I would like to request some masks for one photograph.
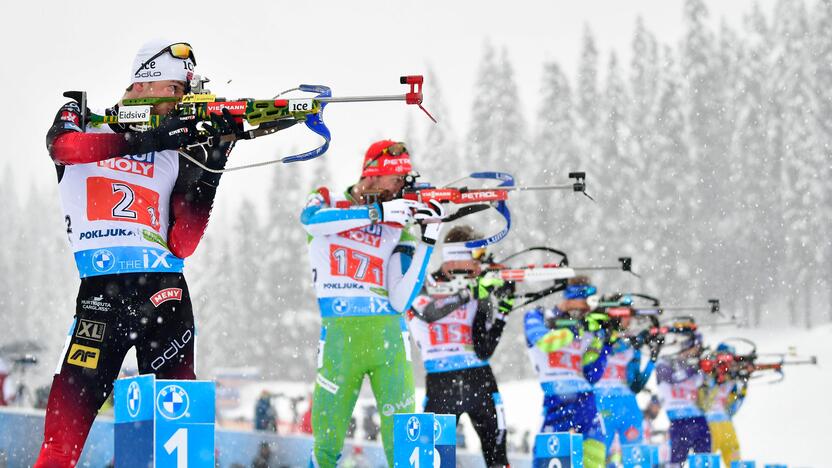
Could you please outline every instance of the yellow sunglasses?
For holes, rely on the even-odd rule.
[[[157,58],[169,52],[174,58],[185,59],[190,58],[194,66],[197,64],[193,50],[190,44],[184,42],[172,44],[164,48],[141,64],[134,74],[137,74],[149,64]]]

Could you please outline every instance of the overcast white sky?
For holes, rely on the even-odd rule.
[[[615,48],[626,67],[635,19],[639,14],[661,41],[676,43],[681,36],[682,0],[600,0],[428,1],[380,0],[364,1],[176,2],[147,0],[140,2],[3,2],[0,41],[3,45],[3,65],[0,69],[0,88],[4,93],[4,112],[0,114],[0,129],[3,139],[0,166],[13,170],[20,186],[54,184],[54,174],[44,149],[44,135],[67,89],[83,89],[89,93],[90,107],[101,108],[115,103],[128,83],[131,61],[140,43],[157,36],[189,41],[195,47],[199,73],[213,79],[212,91],[222,96],[267,98],[280,91],[306,82],[332,86],[334,95],[397,94],[404,88],[397,83],[399,75],[421,73],[429,66],[435,71],[451,113],[441,119],[461,134],[466,130],[477,66],[486,40],[509,51],[521,91],[522,107],[529,118],[535,111],[543,61],[556,60],[571,73],[576,69],[584,24],[591,26],[603,54]],[[418,110],[393,103],[331,105],[327,110],[327,122],[333,133],[333,150],[324,158],[338,158],[336,182],[346,184],[355,177],[362,153],[372,140],[384,136],[401,139],[407,113],[421,119]],[[268,159],[279,149],[285,154],[291,144],[306,150],[317,141],[298,128],[283,134],[241,144],[235,152],[235,159],[249,161]],[[708,1],[714,24],[722,17],[737,26],[750,7],[751,0]],[[264,181],[270,168],[231,174],[223,180],[226,191],[254,194],[256,182]],[[192,6],[193,10],[171,8],[175,5]],[[767,12],[774,1],[762,1]],[[308,169],[324,168],[320,160]]]

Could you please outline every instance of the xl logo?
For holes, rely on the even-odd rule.
[[[73,344],[68,354],[67,363],[90,369],[96,369],[98,364],[100,351],[99,349],[85,346],[77,344]]]
[[[104,323],[85,319],[81,319],[76,330],[75,336],[79,338],[102,342],[106,326]]]

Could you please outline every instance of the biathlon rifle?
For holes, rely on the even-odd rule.
[[[637,347],[655,342],[660,346],[663,336],[658,332],[660,324],[659,317],[662,311],[659,298],[641,293],[617,293],[605,297],[596,303],[590,305],[592,312],[605,314],[608,318],[603,324],[607,329],[619,333],[633,345]],[[641,306],[635,303],[639,299],[647,302],[646,306]],[[641,330],[634,325],[641,323]]]
[[[80,105],[83,121],[90,121],[93,125],[116,124],[128,124],[139,130],[158,126],[166,116],[151,114],[152,107],[156,104],[175,101],[177,111],[184,115],[195,115],[199,120],[210,121],[212,115],[222,115],[224,108],[228,110],[238,123],[245,123],[242,130],[219,137],[221,142],[232,142],[240,140],[249,140],[281,131],[301,122],[324,140],[318,148],[276,160],[217,170],[206,167],[186,153],[179,151],[182,155],[204,170],[211,172],[225,172],[277,163],[289,163],[317,158],[327,152],[331,139],[331,134],[323,119],[323,111],[329,103],[360,102],[403,101],[409,105],[416,105],[426,113],[431,120],[436,121],[422,105],[423,99],[422,87],[424,80],[421,75],[401,76],[400,83],[410,86],[406,94],[339,97],[333,97],[328,86],[302,84],[297,87],[280,93],[271,99],[256,99],[248,98],[230,99],[216,96],[203,86],[210,80],[196,76],[190,81],[190,92],[182,97],[160,97],[124,99],[118,109],[118,115],[101,115],[88,113],[86,91],[67,91],[63,96],[76,100]],[[204,133],[202,141],[188,146],[188,150],[203,149],[212,143],[213,138]],[[284,97],[284,95],[296,91],[314,94],[310,97]]]
[[[758,353],[756,344],[747,338],[734,337],[725,339],[722,343],[741,343],[750,349],[744,353],[732,352],[726,350],[720,351],[709,351],[700,360],[700,367],[703,372],[713,374],[719,384],[731,379],[747,381],[754,379],[766,378],[769,372],[773,372],[774,380],[769,379],[766,383],[776,383],[785,379],[783,367],[790,365],[818,365],[817,356],[797,357],[794,352],[784,353]],[[795,358],[787,360],[787,356]]]
[[[442,222],[450,222],[472,214],[493,208],[502,216],[505,222],[505,227],[499,232],[486,238],[466,242],[465,246],[469,248],[479,248],[497,243],[507,235],[511,227],[511,217],[507,202],[510,193],[515,192],[549,190],[564,190],[582,193],[591,199],[586,192],[585,172],[570,172],[567,177],[575,181],[571,183],[556,185],[516,186],[514,178],[511,174],[501,172],[476,172],[449,183],[442,187],[436,187],[429,184],[416,182],[417,174],[413,175],[407,179],[405,187],[400,194],[400,198],[426,203],[432,200],[458,206],[457,210],[444,218]],[[466,179],[476,180],[497,181],[498,185],[492,188],[469,188],[465,186],[452,186]]]
[[[603,270],[613,270],[631,272],[632,261],[630,257],[620,257],[618,265],[594,266],[580,266],[570,267],[568,257],[565,252],[551,247],[538,246],[521,250],[496,262],[491,255],[484,259],[481,276],[500,279],[509,284],[508,288],[514,292],[517,283],[551,283],[542,289],[529,292],[513,293],[513,298],[523,301],[514,305],[514,309],[518,309],[565,289],[568,279],[573,278],[581,271],[590,270],[594,271]],[[466,272],[453,272],[452,278],[446,282],[440,282],[434,285],[428,285],[428,293],[438,295],[450,295],[475,284],[477,279]],[[542,252],[554,256],[553,260],[540,264],[517,264],[517,259],[521,256],[531,252]]]
[[[633,260],[629,257],[619,257],[617,265],[570,266],[568,256],[564,251],[544,246],[537,246],[524,249],[495,262],[492,255],[485,259],[481,276],[497,278],[506,282],[514,298],[521,301],[513,306],[514,311],[565,289],[569,278],[574,278],[580,271],[598,271],[602,270],[623,271],[633,274],[631,267]],[[443,284],[448,287],[443,291],[428,291],[434,294],[452,294],[462,288],[470,287],[477,279],[464,274],[454,275],[450,282]],[[542,252],[553,257],[550,261],[538,264],[518,263],[518,258],[533,252]],[[533,284],[550,283],[543,288],[525,292],[516,292],[517,283]]]

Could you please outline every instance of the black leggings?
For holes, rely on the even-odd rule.
[[[480,439],[487,468],[488,467],[508,465],[506,450],[506,427],[503,407],[497,384],[490,366],[484,366],[456,371],[426,374],[426,399],[423,411],[439,414],[455,414],[458,422],[461,414],[467,413]]]
[[[125,356],[131,347],[136,346],[139,373],[154,374],[161,379],[195,379],[194,366],[195,332],[192,307],[186,282],[180,273],[134,273],[91,277],[82,279],[76,304],[76,312],[50,392],[45,423],[45,437],[36,467],[67,466],[79,457],[92,423],[99,409],[111,392]]]

